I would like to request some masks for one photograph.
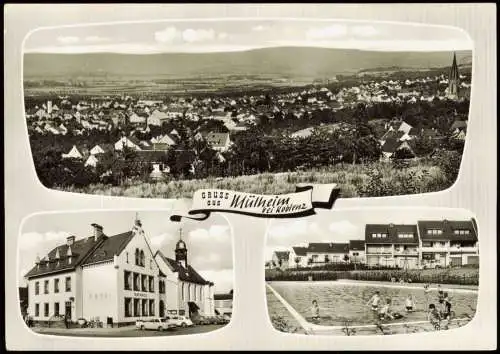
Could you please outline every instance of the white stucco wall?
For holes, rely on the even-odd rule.
[[[85,266],[82,270],[82,300],[83,310],[82,317],[89,320],[98,316],[100,321],[106,322],[107,317],[112,317],[114,322],[118,322],[118,299],[120,296],[120,292],[117,288],[117,274],[112,261],[109,262]]]

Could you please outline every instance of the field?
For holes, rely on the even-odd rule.
[[[211,178],[196,180],[184,180],[165,182],[146,182],[129,180],[120,186],[112,186],[101,184],[92,184],[83,188],[67,187],[55,187],[56,189],[73,192],[118,196],[156,198],[191,198],[195,190],[209,188],[227,189],[260,194],[278,194],[294,192],[296,184],[301,183],[323,184],[328,183],[337,183],[341,191],[339,196],[343,198],[357,197],[413,194],[438,191],[448,188],[455,179],[448,179],[440,167],[434,165],[429,161],[413,161],[408,167],[396,168],[392,162],[378,162],[360,165],[342,164],[305,171],[278,173],[268,173],[235,177]]]
[[[359,330],[376,332],[376,328],[370,327],[378,322],[373,313],[366,304],[376,290],[379,290],[383,300],[390,298],[392,302],[392,311],[402,313],[404,318],[390,322],[394,324],[400,323],[399,332],[405,327],[404,323],[423,323],[413,329],[417,331],[426,330],[426,309],[429,303],[437,303],[437,292],[434,288],[426,297],[421,287],[403,286],[381,286],[374,284],[324,282],[269,282],[268,284],[295,310],[304,321],[297,321],[291,314],[269,289],[267,290],[268,311],[276,327],[276,317],[284,320],[292,331],[301,332],[300,327],[304,327],[307,332],[310,323],[319,326],[324,326],[325,331],[330,325],[332,330],[337,329],[342,335],[341,327],[347,323],[351,326],[364,326]],[[474,317],[477,300],[477,291],[461,289],[446,288],[451,298],[453,309],[456,318],[461,320],[463,325]],[[412,294],[416,304],[416,311],[406,314],[404,308],[404,300],[408,294]],[[320,308],[320,319],[313,322],[310,318],[310,309],[312,300],[317,300]]]

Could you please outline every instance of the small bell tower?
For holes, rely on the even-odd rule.
[[[182,228],[180,228],[179,231],[179,240],[176,244],[175,253],[175,258],[176,262],[180,263],[184,268],[187,268],[187,248],[185,243],[182,239]]]

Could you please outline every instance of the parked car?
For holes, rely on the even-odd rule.
[[[205,316],[202,316],[200,315],[195,318],[193,318],[192,322],[196,325],[205,325],[210,323],[209,319]]]
[[[172,316],[168,316],[171,322],[172,323],[176,323],[174,324],[178,327],[189,327],[194,325],[193,323],[188,317],[184,316],[174,315],[170,315]]]
[[[161,331],[176,327],[177,326],[173,323],[160,318],[153,318],[155,319],[147,320],[137,320],[136,323],[136,327],[137,329],[146,330],[156,330]]]

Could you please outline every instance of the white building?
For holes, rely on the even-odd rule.
[[[175,255],[175,259],[168,258],[160,251],[156,251],[155,258],[162,272],[166,277],[166,295],[168,300],[166,307],[168,313],[186,315],[193,317],[200,315],[208,316],[215,314],[214,299],[214,283],[206,280],[188,263],[188,252],[186,244],[181,238],[176,244]]]
[[[225,294],[214,294],[215,312],[219,315],[232,316],[233,302],[233,296],[232,291],[231,293]]]
[[[126,147],[130,149],[138,151],[142,150],[140,146],[140,142],[136,139],[132,137],[126,137],[124,136],[118,140],[114,145],[114,149],[118,151],[122,150]]]
[[[83,159],[83,155],[82,154],[74,144],[72,148],[67,154],[62,154],[62,158],[70,158]]]
[[[289,268],[306,267],[308,266],[307,255],[307,247],[293,246],[295,247],[291,247],[290,252],[288,257],[289,259]]]
[[[25,275],[28,285],[29,307],[28,311],[35,321],[47,321],[62,315],[69,317],[73,323],[81,318],[88,320],[97,319],[106,324],[110,322],[116,325],[133,324],[138,318],[149,319],[159,315],[160,302],[166,303],[166,295],[161,292],[165,278],[155,261],[147,238],[142,229],[140,221],[136,220],[132,230],[112,236],[105,236],[102,226],[92,223],[93,235],[76,240],[75,236],[67,237],[67,244],[56,246],[42,261],[37,258],[35,266]]]

